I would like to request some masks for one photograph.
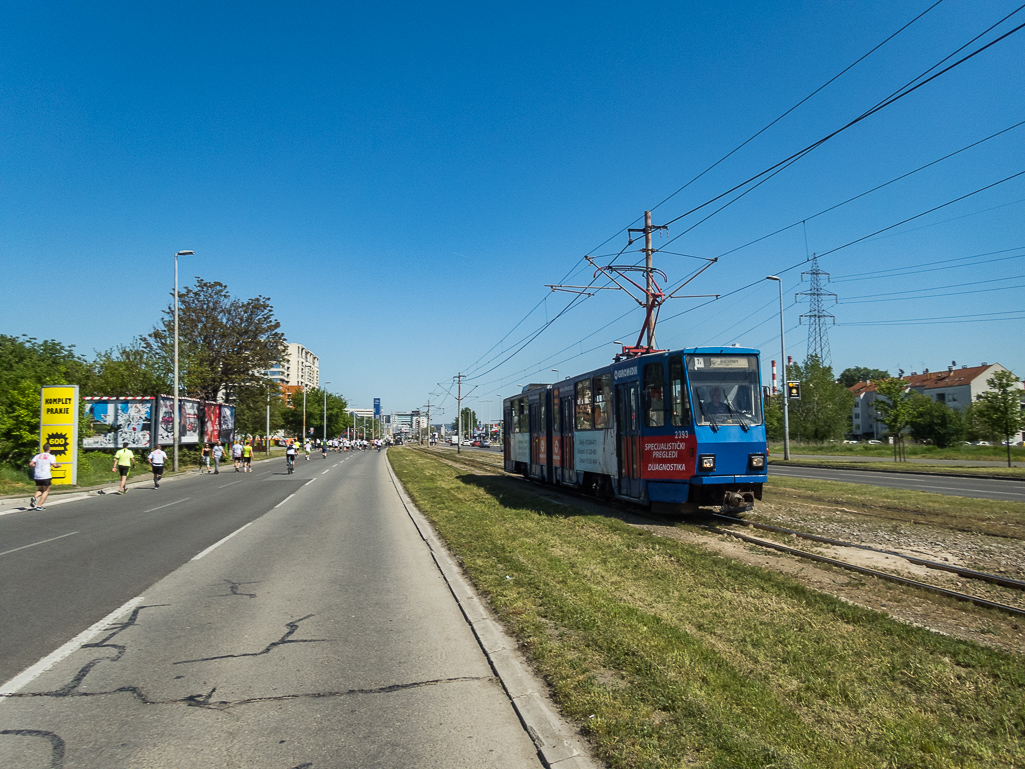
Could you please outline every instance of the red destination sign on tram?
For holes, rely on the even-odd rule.
[[[642,456],[641,477],[647,479],[679,479],[692,477],[694,470],[694,450],[696,446],[696,438],[692,435],[686,437],[660,436],[642,437]]]

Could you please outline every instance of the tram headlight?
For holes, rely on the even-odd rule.
[[[698,460],[698,469],[702,471],[709,472],[715,470],[716,460],[715,455],[705,454],[703,455],[699,455]]]
[[[751,454],[749,457],[749,469],[753,471],[764,471],[766,464],[766,459],[764,454]]]

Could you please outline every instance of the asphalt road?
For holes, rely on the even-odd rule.
[[[1005,480],[905,473],[896,473],[789,466],[770,464],[769,469],[770,483],[772,475],[779,476],[863,484],[891,488],[923,491],[963,497],[1025,502],[1025,482],[1018,480]]]
[[[257,463],[252,474],[193,475],[165,481],[159,490],[136,488],[124,496],[102,496],[0,517],[0,580],[4,620],[0,625],[0,725],[0,766],[27,769],[50,767],[318,767],[540,767],[537,749],[519,719],[387,473],[385,453],[366,452],[298,462],[296,475],[284,475],[284,460]]]

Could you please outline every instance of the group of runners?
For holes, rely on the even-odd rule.
[[[42,510],[52,482],[52,469],[61,467],[56,458],[50,451],[50,445],[45,443],[41,451],[29,461],[30,472],[37,488],[29,503],[30,509]],[[117,494],[126,494],[129,473],[136,465],[136,456],[125,441],[115,454],[111,472],[117,472],[121,475]],[[219,474],[220,465],[228,450],[219,441],[204,444],[201,453],[201,473]],[[328,450],[343,451],[375,449],[379,451],[386,443],[382,440],[367,441],[339,439],[320,443],[321,454],[326,459]],[[236,440],[230,448],[235,472],[252,472],[253,442],[247,439],[243,442]],[[152,471],[154,488],[159,488],[168,456],[159,444],[146,458]],[[286,446],[286,461],[291,471],[298,454],[299,446],[297,441],[289,440]],[[307,462],[313,447],[308,439],[302,445]]]

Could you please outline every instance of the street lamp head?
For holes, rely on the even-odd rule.
[[[175,256],[192,255],[194,255],[194,251],[190,250],[183,250],[178,252],[177,252]]]
[[[623,342],[619,340],[615,340],[610,343],[617,345],[622,345],[623,343]]]
[[[770,276],[766,276],[766,278],[764,279],[776,281],[781,281],[781,278],[771,275]]]

